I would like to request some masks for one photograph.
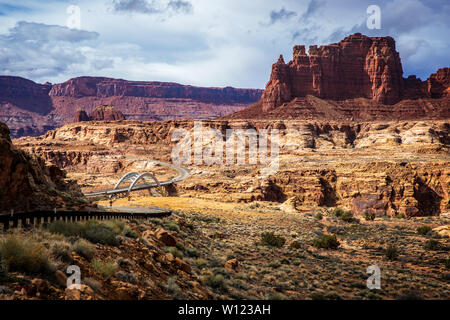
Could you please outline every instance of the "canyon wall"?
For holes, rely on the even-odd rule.
[[[89,113],[94,113],[94,109],[100,105],[112,105],[128,119],[145,120],[191,119],[198,118],[210,119],[240,110],[259,100],[263,90],[251,89],[238,89],[230,87],[220,88],[210,88],[180,85],[175,83],[135,81],[130,81],[100,77],[81,77],[72,79],[60,84],[38,84],[26,79],[18,77],[2,76],[0,80],[0,120],[4,122],[10,127],[12,136],[16,137],[30,135],[34,136],[38,135],[72,121],[79,110],[83,109]],[[94,119],[101,120],[100,114]]]
[[[367,211],[377,214],[414,216],[438,215],[450,212],[450,152],[450,124],[445,120],[431,121],[355,122],[346,124],[338,121],[260,120],[246,120],[218,121],[203,121],[203,126],[217,129],[224,134],[227,129],[279,129],[279,170],[269,177],[260,176],[263,166],[247,164],[187,165],[192,175],[186,180],[176,185],[179,195],[221,199],[225,201],[250,202],[255,200],[280,202],[292,197],[297,197],[300,206],[342,206],[353,210],[356,215],[363,215]],[[65,169],[78,180],[85,190],[110,187],[126,172],[155,170],[146,164],[148,158],[171,162],[171,153],[176,143],[171,138],[175,129],[193,130],[194,121],[172,121],[154,122],[116,121],[112,122],[83,122],[66,125],[41,137],[16,139],[15,143],[22,148],[41,156],[49,162]],[[208,141],[203,141],[203,147],[208,147]]]
[[[44,160],[17,148],[11,142],[9,129],[5,124],[0,122],[0,212],[8,213],[13,209],[17,212],[39,210],[52,210],[56,207],[58,208],[78,206],[87,203],[83,196],[79,187],[75,182],[65,181],[65,172],[61,170],[55,165],[46,165]]]

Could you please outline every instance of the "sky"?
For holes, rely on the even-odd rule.
[[[59,83],[80,75],[101,76],[132,80],[165,81],[201,86],[256,88],[264,88],[270,76],[271,66],[282,53],[286,62],[292,59],[292,47],[297,44],[322,45],[337,42],[350,34],[358,32],[370,36],[393,36],[402,60],[404,77],[413,74],[425,80],[440,67],[450,67],[450,2],[446,0],[256,0],[248,1],[232,0],[0,0],[0,75],[12,75],[24,77],[40,83],[46,82]],[[371,4],[380,7],[380,29],[368,29],[367,21],[373,13],[366,11]]]

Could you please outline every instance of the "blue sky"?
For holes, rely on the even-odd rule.
[[[62,0],[0,0],[0,74],[22,76],[38,82],[61,82],[73,77],[84,75],[106,76],[134,80],[150,80],[169,81],[202,86],[229,86],[255,88],[263,88],[269,79],[272,63],[276,61],[281,52],[288,62],[292,57],[292,48],[294,44],[319,45],[335,42],[352,33],[359,32],[372,36],[393,36],[397,42],[397,49],[401,55],[405,77],[413,73],[424,79],[441,67],[450,67],[450,2],[446,0],[285,0],[279,1],[255,0],[249,1],[233,0]],[[366,25],[368,5],[377,4],[381,10],[381,30],[369,30]],[[68,5],[77,5],[81,11],[80,29],[67,28]]]

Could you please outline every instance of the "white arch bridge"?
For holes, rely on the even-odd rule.
[[[116,184],[112,189],[103,190],[86,193],[85,196],[93,197],[96,196],[109,196],[110,199],[115,199],[124,197],[128,197],[131,192],[142,190],[149,190],[151,193],[155,188],[160,195],[164,195],[165,193],[164,187],[183,180],[189,176],[189,171],[185,168],[161,161],[153,160],[147,160],[150,162],[158,164],[162,166],[168,167],[178,172],[178,175],[171,179],[162,181],[159,181],[153,173],[147,172],[144,173],[132,172],[125,174]]]

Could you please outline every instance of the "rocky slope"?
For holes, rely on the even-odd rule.
[[[42,158],[37,157],[30,154],[13,146],[9,134],[9,128],[4,124],[0,122],[0,212],[9,212],[12,208],[17,212],[58,208],[79,205],[86,203],[77,184],[77,183],[64,181],[65,176],[65,172],[54,165],[47,166]]]
[[[250,89],[236,89],[231,87],[219,88],[211,88],[187,86],[174,83],[133,81],[96,77],[84,77],[74,78],[60,84],[38,84],[20,77],[0,76],[0,120],[6,123],[10,128],[13,137],[29,135],[38,135],[72,121],[78,110],[83,109],[90,114],[94,108],[100,105],[111,105],[124,114],[127,119],[146,120],[186,119],[201,118],[213,118],[240,110],[260,99],[262,90]]]
[[[269,118],[288,119],[293,118],[312,119],[374,120],[407,119],[445,119],[450,117],[450,95],[449,97],[450,68],[444,68],[433,74],[424,82],[414,76],[403,78],[402,64],[393,37],[368,37],[358,33],[347,37],[338,43],[318,47],[311,45],[307,54],[303,45],[293,46],[293,60],[286,64],[282,55],[272,67],[272,72],[260,102],[249,108],[223,118]]]
[[[353,123],[305,121],[247,121],[204,121],[202,125],[215,128],[222,132],[228,129],[279,129],[279,170],[271,176],[261,175],[264,166],[246,164],[188,165],[192,175],[189,179],[177,185],[177,192],[182,195],[226,199],[231,201],[246,202],[260,200],[281,202],[292,197],[297,197],[300,206],[346,207],[361,215],[368,211],[380,214],[413,216],[438,215],[449,212],[450,173],[449,166],[450,125],[447,121],[357,122]],[[69,124],[36,138],[22,138],[15,141],[19,146],[40,155],[48,161],[69,171],[71,176],[78,179],[86,190],[114,185],[123,173],[132,171],[153,170],[146,162],[148,158],[169,161],[172,148],[177,143],[171,141],[173,130],[181,128],[192,130],[194,125],[192,121],[171,121],[146,123],[130,121]],[[211,142],[205,141],[203,145],[208,146]]]

